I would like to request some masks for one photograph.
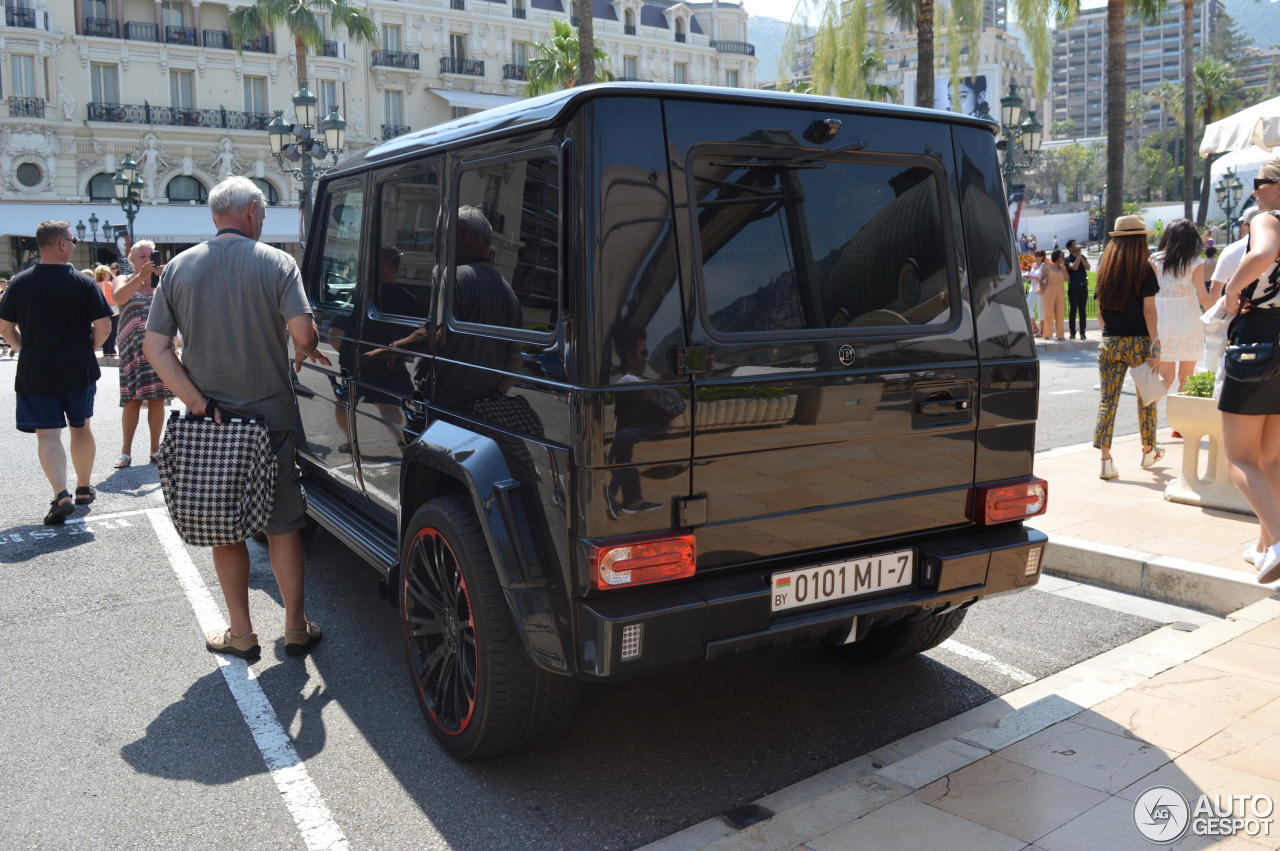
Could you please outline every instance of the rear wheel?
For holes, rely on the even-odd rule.
[[[481,528],[466,497],[456,495],[434,499],[417,510],[408,527],[401,568],[400,609],[407,660],[412,684],[427,724],[444,748],[459,759],[482,759],[517,752],[558,737],[571,723],[580,688],[579,682],[538,669],[525,656],[517,629],[509,613]]]
[[[872,630],[863,640],[841,646],[839,651],[850,659],[862,662],[891,661],[904,658],[921,653],[938,646],[952,636],[962,624],[968,609],[956,609],[918,620],[904,620],[888,626]]]

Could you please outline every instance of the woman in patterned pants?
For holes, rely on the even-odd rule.
[[[1159,290],[1156,274],[1150,263],[1146,237],[1149,233],[1141,216],[1123,216],[1116,220],[1116,228],[1099,263],[1096,288],[1102,337],[1098,355],[1101,383],[1101,396],[1093,446],[1101,450],[1101,479],[1113,479],[1119,477],[1110,454],[1116,412],[1126,371],[1144,363],[1159,366],[1159,350],[1155,298]],[[1158,462],[1166,452],[1154,443],[1157,421],[1155,405],[1143,405],[1139,397],[1139,420],[1143,446],[1142,467],[1147,468]]]

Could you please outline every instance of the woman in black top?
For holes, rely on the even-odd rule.
[[[1260,534],[1257,549],[1258,582],[1266,584],[1280,579],[1280,378],[1257,382],[1239,382],[1226,377],[1218,405],[1222,413],[1224,448],[1235,483],[1260,520]],[[1280,156],[1263,164],[1253,185],[1260,212],[1251,220],[1248,251],[1224,288],[1224,310],[1239,314],[1232,324],[1231,337],[1235,343],[1276,342],[1280,337],[1280,211]]]
[[[1141,216],[1122,216],[1116,220],[1116,227],[1099,263],[1095,291],[1098,303],[1102,339],[1098,354],[1101,383],[1101,398],[1093,445],[1101,451],[1101,479],[1118,478],[1110,451],[1117,405],[1127,370],[1145,363],[1159,366],[1159,344],[1155,332],[1157,325],[1156,295],[1159,289],[1155,273],[1148,260],[1147,236],[1151,234]],[[1139,397],[1139,422],[1143,445],[1142,468],[1151,467],[1164,456],[1165,450],[1154,443],[1157,421],[1155,404],[1144,405]]]

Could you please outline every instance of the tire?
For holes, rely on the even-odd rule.
[[[968,609],[958,609],[917,620],[903,620],[888,626],[872,630],[863,640],[839,647],[840,652],[848,658],[861,662],[874,662],[898,660],[935,648],[952,636],[962,624]]]
[[[410,680],[427,725],[445,750],[460,760],[478,760],[510,754],[553,740],[569,727],[577,706],[580,682],[536,668],[525,655],[517,628],[510,615],[482,530],[467,497],[455,495],[434,499],[417,510],[408,526],[400,569],[400,616]]]

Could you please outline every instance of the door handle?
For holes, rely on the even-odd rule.
[[[948,399],[924,401],[917,404],[917,412],[926,415],[936,415],[969,410],[971,406],[971,399],[964,398],[960,399]]]

